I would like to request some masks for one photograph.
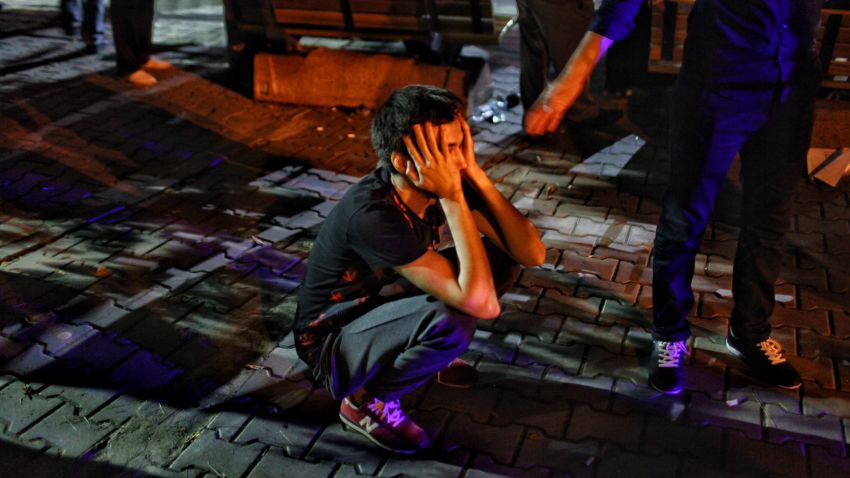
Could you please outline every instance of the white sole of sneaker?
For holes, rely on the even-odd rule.
[[[361,428],[355,423],[350,420],[341,413],[340,412],[339,417],[345,430],[356,432],[365,437],[371,442],[380,448],[395,453],[409,455],[416,454],[419,450],[406,450],[394,449],[385,445],[378,441],[367,432]]]

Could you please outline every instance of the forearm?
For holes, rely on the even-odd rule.
[[[583,37],[580,43],[555,81],[556,84],[561,84],[567,81],[574,81],[575,83],[583,85],[590,76],[595,66],[607,52],[614,41],[592,31],[587,31]]]
[[[481,168],[471,168],[466,171],[469,184],[478,192],[487,210],[487,216],[502,241],[505,251],[524,266],[531,267],[542,264],[545,259],[545,247],[540,239],[539,232],[532,222],[518,211],[496,188]]]
[[[566,65],[555,80],[548,86],[526,114],[525,123],[525,131],[533,136],[557,130],[565,113],[580,95],[584,88],[596,64],[605,54],[613,41],[595,32],[588,31],[583,38]]]
[[[460,296],[458,301],[462,304],[460,308],[467,311],[473,311],[475,316],[482,318],[495,318],[500,312],[488,258],[481,239],[480,235],[466,201],[461,194],[456,199],[441,198],[440,202],[453,238],[458,258],[458,274],[457,279]]]

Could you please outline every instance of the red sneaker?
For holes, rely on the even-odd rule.
[[[397,453],[406,454],[415,453],[429,446],[430,441],[426,432],[406,416],[401,408],[399,400],[384,402],[376,398],[370,398],[358,408],[346,397],[341,403],[339,417],[345,426],[360,433],[381,448]]]

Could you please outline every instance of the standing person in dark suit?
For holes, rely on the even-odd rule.
[[[154,14],[154,0],[112,0],[110,10],[116,54],[117,67],[120,75],[126,75],[128,80],[136,86],[145,87],[155,85],[157,80],[149,71],[159,71],[171,68],[171,64],[151,57],[152,47],[152,34]]]
[[[60,0],[61,16],[63,28],[69,36],[81,35],[85,45],[85,53],[98,53],[105,43],[104,34],[105,0]]]
[[[741,155],[742,217],[734,266],[733,291],[735,302],[726,343],[728,348],[750,366],[760,381],[791,390],[801,386],[800,376],[786,358],[780,344],[771,338],[769,319],[774,307],[774,285],[781,267],[783,237],[789,226],[794,195],[804,169],[813,126],[814,100],[821,76],[814,47],[822,0],[697,0],[690,14],[682,67],[673,95],[670,130],[671,181],[664,199],[656,234],[653,259],[653,347],[649,367],[649,383],[661,392],[673,394],[681,391],[684,357],[688,352],[686,342],[690,333],[686,317],[695,302],[691,286],[695,256],[718,194],[736,153]],[[554,130],[583,87],[586,79],[612,43],[629,35],[642,0],[604,0],[596,13],[589,32],[558,78],[549,86],[526,117],[526,130],[533,135]]]

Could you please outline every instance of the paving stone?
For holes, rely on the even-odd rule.
[[[570,404],[559,402],[542,402],[523,397],[514,392],[505,391],[493,412],[491,423],[500,426],[505,426],[516,423],[521,424],[538,429],[551,438],[559,438],[563,436],[571,408]]]
[[[0,424],[6,433],[17,434],[26,429],[48,414],[62,406],[63,402],[59,399],[54,397],[50,398],[44,397],[37,393],[36,387],[23,382],[14,382],[0,390],[0,402],[11,405],[0,409]]]
[[[621,262],[620,267],[625,263],[631,263],[637,266],[645,267],[649,265],[649,259],[650,255],[648,247],[634,246],[626,244],[611,243],[602,245],[593,249],[593,256],[602,259],[606,259],[610,258],[620,260]]]
[[[700,317],[709,318],[729,318],[731,317],[734,304],[732,300],[720,297],[714,292],[701,292],[699,295],[700,299],[698,304]]]
[[[592,253],[593,249],[599,242],[597,237],[593,236],[578,236],[569,234],[574,226],[562,219],[558,223],[550,219],[544,219],[548,216],[540,216],[534,218],[535,225],[542,231],[541,240],[546,246],[566,250],[581,252],[588,254]]]
[[[803,287],[800,291],[800,308],[809,309],[819,309],[833,311],[840,313],[850,310],[850,299],[847,294],[811,290]]]
[[[537,364],[521,365],[514,365],[503,363],[493,361],[485,357],[480,360],[476,367],[479,373],[478,380],[476,386],[484,388],[487,387],[494,387],[506,390],[512,390],[522,393],[536,388],[540,382],[540,380],[545,371],[545,367]]]
[[[646,378],[646,373],[644,369],[640,364],[636,356],[630,355],[613,354],[596,347],[589,347],[587,357],[583,368],[581,374],[590,377],[598,375],[603,375],[611,377],[631,380],[635,383],[642,383]]]
[[[627,303],[634,304],[637,302],[640,286],[637,284],[622,284],[615,282],[601,280],[593,276],[586,275],[581,277],[580,283],[575,295],[583,298],[592,297],[596,297],[604,299],[614,299],[621,300]]]
[[[544,290],[540,288],[524,288],[514,287],[503,294],[500,298],[500,302],[503,306],[503,309],[509,309],[514,308],[524,312],[533,312],[537,306],[537,302]],[[503,317],[507,311],[503,310]]]
[[[835,478],[844,477],[850,475],[850,459],[843,457],[834,455],[818,447],[807,447],[810,476],[814,477]]]
[[[839,338],[845,339],[850,338],[850,314],[846,313],[837,312],[831,314],[833,322],[833,335]]]
[[[635,283],[649,285],[652,283],[652,269],[649,267],[641,265],[637,265],[629,262],[619,262],[616,273],[616,281],[622,283]]]
[[[445,457],[438,455],[433,459],[428,459],[427,456],[410,458],[400,455],[391,455],[387,462],[382,468],[378,476],[385,477],[404,476],[414,474],[419,477],[428,478],[441,478],[458,477],[463,475],[463,460],[458,464],[449,462]],[[466,454],[461,452],[462,456],[466,456]]]
[[[845,342],[837,338],[818,334],[809,330],[798,330],[797,334],[798,340],[798,355],[804,357],[810,358],[821,357],[825,358],[830,357],[837,359],[850,357],[850,343]]]
[[[619,325],[604,325],[588,324],[572,318],[568,317],[565,321],[561,330],[556,339],[556,343],[565,345],[586,344],[600,347],[611,353],[621,352],[626,328]]]
[[[599,259],[583,256],[571,251],[566,251],[562,256],[556,268],[566,272],[585,273],[597,275],[600,279],[612,280],[618,263],[613,259]]]
[[[579,369],[584,361],[587,347],[581,344],[554,344],[543,342],[538,339],[526,337],[520,345],[518,354],[515,363],[522,366],[533,364],[542,365],[549,365],[558,367],[564,371],[573,374],[578,373]]]
[[[714,426],[741,431],[754,440],[758,440],[762,438],[761,419],[761,407],[754,401],[739,402],[727,402],[711,399],[693,393],[686,418],[688,424],[703,426]]]
[[[636,326],[648,330],[651,325],[651,318],[648,311],[638,306],[614,299],[606,299],[603,303],[601,314],[598,321],[599,325],[608,326],[618,325],[625,326]]]
[[[590,438],[605,442],[615,443],[629,450],[639,450],[641,446],[641,435],[644,424],[645,417],[635,414],[621,415],[596,411],[586,405],[577,405],[573,410],[567,428],[566,436],[567,440],[580,441]]]
[[[804,231],[809,234],[816,233],[821,233],[827,235],[835,234],[836,235],[850,235],[850,225],[848,225],[848,221],[828,221],[817,218],[813,218],[808,216],[803,215],[801,216],[797,216],[797,227],[799,231]]]
[[[552,343],[559,332],[565,319],[559,315],[553,315],[543,316],[516,310],[503,310],[503,312],[496,321],[492,322],[492,331],[500,333],[512,333],[535,337],[539,340]]]
[[[648,327],[629,327],[626,331],[626,333],[622,348],[622,352],[627,355],[639,355],[648,354],[652,346],[652,337],[651,333],[647,331]]]
[[[22,343],[0,336],[0,356],[4,361],[13,358],[25,350],[26,346]]]
[[[544,296],[540,300],[536,313],[540,315],[550,315],[555,314],[573,318],[586,322],[594,322],[600,313],[600,306],[603,300],[596,298],[582,298],[576,297],[570,294],[565,294],[553,289],[545,290]]]
[[[113,388],[107,387],[100,388],[58,384],[52,384],[40,391],[40,395],[46,398],[51,398],[58,397],[67,404],[74,410],[74,415],[82,415],[87,416],[104,406],[119,396],[122,392]]]
[[[828,358],[822,358],[820,357],[812,359],[802,357],[788,356],[788,360],[800,374],[803,380],[812,381],[824,388],[835,390],[836,386],[836,379],[833,367],[833,361]]]
[[[819,309],[813,310],[804,310],[788,308],[778,305],[774,310],[771,320],[772,325],[777,328],[786,327],[792,327],[798,329],[809,329],[814,331],[821,335],[829,335],[829,315],[828,311]]]
[[[140,350],[124,362],[109,374],[109,379],[120,384],[126,384],[137,390],[151,391],[159,388],[171,382],[181,371],[172,367],[168,364],[156,359],[148,351]]]
[[[475,422],[484,423],[489,421],[491,413],[498,398],[497,394],[488,389],[475,388],[469,389],[460,389],[442,386],[431,386],[427,390],[422,400],[417,407],[426,411],[442,409],[470,416]]]
[[[850,393],[844,389],[840,392],[822,388],[811,382],[805,382],[803,387],[802,398],[802,412],[806,415],[810,415],[820,417],[827,415],[846,418],[850,417]]]
[[[663,418],[648,417],[645,434],[646,438],[645,445],[645,450],[651,454],[671,453],[677,455],[696,458],[704,462],[712,462],[723,455],[724,440],[722,429],[713,427],[702,427],[677,424]]]
[[[247,476],[250,478],[274,478],[282,476],[282,473],[291,476],[330,477],[332,474],[336,465],[332,462],[321,462],[315,463],[292,459],[288,457],[276,449],[272,448],[265,453],[256,465]]]
[[[553,470],[559,475],[566,474],[577,478],[590,477],[594,476],[593,464],[600,453],[601,446],[597,443],[590,440],[579,443],[565,440],[558,440],[546,438],[542,433],[529,432],[524,441],[514,464],[517,468],[528,469],[537,466],[545,467]]]
[[[145,401],[129,395],[124,395],[106,406],[89,419],[93,421],[108,420],[116,423],[123,422],[122,427],[117,430],[98,454],[98,459],[135,468],[158,464],[163,468],[168,468],[167,464],[174,462],[189,443],[200,437],[203,429],[214,417],[194,409],[180,409],[163,402]],[[227,455],[210,458],[213,460],[226,459]],[[215,433],[208,431],[209,436]]]
[[[519,468],[496,464],[488,455],[478,454],[470,466],[465,471],[465,478],[494,478],[505,477],[518,478],[522,477],[535,478],[545,478],[551,476],[551,470],[541,466],[537,466],[530,468]]]
[[[501,334],[479,329],[476,331],[472,341],[469,346],[469,350],[501,362],[507,363],[511,363],[517,352],[518,347],[522,340],[522,336],[515,333]]]
[[[801,395],[799,391],[791,390],[786,390],[755,382],[744,373],[736,370],[731,370],[728,375],[728,388],[724,399],[729,403],[734,404],[752,401],[761,406],[768,404],[781,407],[786,412],[796,414],[801,413]]]
[[[67,405],[55,411],[22,434],[21,438],[28,440],[42,440],[60,454],[75,457],[80,455],[91,448],[116,429],[118,425],[108,422],[94,423],[85,417],[75,415],[73,407]]]
[[[726,448],[725,459],[727,467],[731,470],[746,470],[752,473],[769,473],[775,476],[785,476],[802,477],[806,476],[806,469],[804,452],[801,446],[795,443],[789,443],[785,445],[777,445],[750,439],[735,431],[726,431]]]
[[[304,458],[310,461],[320,461],[325,460],[354,465],[358,474],[375,475],[389,453],[375,446],[363,436],[355,432],[343,431],[341,424],[332,424],[324,430],[315,444]]]
[[[840,418],[828,416],[818,417],[787,412],[780,407],[768,404],[764,408],[764,420],[766,436],[769,441],[782,444],[793,441],[813,444],[831,449],[834,453],[844,455],[847,448],[843,438],[842,424]]]
[[[653,415],[667,418],[672,421],[679,420],[686,408],[687,393],[673,396],[660,393],[649,386],[648,382],[636,384],[628,380],[617,380],[612,390],[613,402],[610,411],[617,414],[627,414],[634,413],[648,416]]]
[[[261,367],[267,368],[273,377],[286,378],[290,371],[300,364],[300,358],[298,357],[294,347],[275,347],[272,351],[255,364]]]
[[[288,416],[272,416],[270,417],[254,417],[240,433],[234,441],[238,443],[252,443],[257,442],[267,445],[282,448],[288,456],[299,457],[303,455],[322,430],[321,424],[300,420],[296,417]]]
[[[218,438],[213,431],[202,431],[198,437],[188,446],[169,467],[180,472],[189,469],[196,469],[208,471],[220,476],[242,476],[263,451],[263,445],[259,444],[240,445],[231,443]]]
[[[22,352],[15,355],[12,359],[5,362],[0,369],[0,373],[10,373],[20,377],[25,377],[53,364],[57,359],[44,353],[44,345],[30,345]]]
[[[623,475],[623,471],[628,470],[629,477],[655,477],[664,476],[677,467],[678,461],[675,455],[665,455],[655,456],[625,452],[613,447],[607,447],[600,458],[595,476],[600,478],[607,477],[619,477]]]

